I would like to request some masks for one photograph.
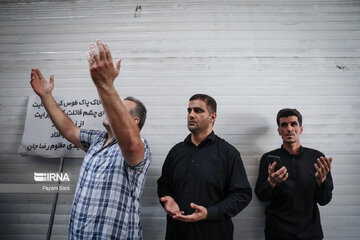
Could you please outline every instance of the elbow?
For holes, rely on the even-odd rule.
[[[126,149],[123,150],[123,154],[128,156],[132,156],[132,155],[136,154],[137,150],[136,152],[136,148],[130,145],[131,146],[127,146]]]
[[[326,201],[320,201],[317,203],[321,206],[324,206],[328,204],[330,201],[330,200]]]
[[[251,202],[252,198],[252,189],[250,188],[246,188],[248,189],[245,189],[241,192],[238,194],[237,199],[238,203],[240,207],[240,209],[245,208],[243,207],[249,206],[247,205]]]
[[[74,143],[74,141],[78,135],[79,133],[80,135],[80,130],[78,130],[78,128],[74,125],[75,126],[70,126],[61,131],[59,131],[62,136],[69,141],[73,143]]]
[[[129,142],[129,143],[122,147],[120,146],[121,150],[126,161],[131,167],[138,166],[136,165],[140,164],[144,156],[144,152],[145,152],[143,144],[140,139],[140,142],[133,143]]]
[[[251,188],[246,188],[248,189],[244,189],[236,194],[235,202],[232,203],[234,203],[231,211],[229,211],[222,216],[225,217],[233,217],[235,216],[248,206],[252,199],[252,192]]]
[[[124,153],[124,154],[129,155],[135,155],[137,154],[142,150],[143,146],[143,145],[140,139],[137,140],[133,141],[130,140],[127,144],[124,150],[123,149]]]
[[[332,195],[333,187],[332,182],[326,181],[325,182],[318,190],[316,194],[316,198],[319,205],[322,206],[326,205],[327,204],[331,201],[332,197]]]
[[[248,190],[247,188],[246,194],[247,192],[246,201],[246,205],[247,205],[251,202],[252,198],[252,190],[250,187]]]
[[[330,202],[332,198],[332,194],[329,194],[326,198],[322,199],[319,200],[318,203],[321,207],[322,206],[326,205]]]
[[[70,139],[71,139],[73,134],[71,130],[72,129],[67,129],[65,130],[60,132],[61,135],[66,139],[70,141]]]
[[[139,134],[139,132],[135,132],[130,129],[126,132],[125,132],[124,136],[126,136],[126,137],[122,139],[126,139],[127,140],[123,141],[124,149],[121,149],[125,152],[130,155],[138,153],[143,148],[143,144]],[[120,138],[116,137],[117,140],[119,140],[119,144],[121,144],[121,142],[120,142],[122,138]]]
[[[250,189],[252,188],[248,189],[246,193],[246,197],[244,199],[244,207],[247,207],[250,203],[252,199],[252,189]]]

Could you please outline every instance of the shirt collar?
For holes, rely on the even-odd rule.
[[[105,131],[103,131],[102,136],[104,143],[102,144],[105,144],[108,138],[108,133]],[[116,143],[117,143],[115,137],[112,137],[112,139],[108,145],[106,146],[110,146]]]
[[[215,142],[216,138],[216,136],[213,130],[199,145],[200,146],[208,142]],[[185,138],[184,142],[187,144],[194,145],[192,141],[191,140],[191,134],[190,134]]]
[[[286,150],[283,146],[282,144],[281,147],[282,151],[286,153],[287,155],[292,156],[297,156],[302,154],[303,152],[303,148],[301,144],[300,147],[298,154],[290,154],[290,152]]]

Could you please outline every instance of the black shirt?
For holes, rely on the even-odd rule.
[[[234,216],[247,206],[251,199],[252,193],[242,161],[239,152],[231,145],[224,140],[212,133],[196,147],[191,141],[191,134],[186,138],[184,142],[180,142],[171,149],[165,160],[162,171],[162,175],[158,180],[158,194],[159,198],[167,195],[173,197],[179,206],[180,210],[184,211],[187,216],[195,211],[190,206],[190,202],[206,207],[208,212],[208,219],[193,223],[187,223],[171,219],[173,218],[167,215],[167,220],[166,239],[173,240],[179,239],[183,240],[202,239],[210,240],[227,239],[232,239],[233,233],[233,225],[231,219]]]
[[[270,204],[265,211],[266,215],[265,232],[267,239],[315,239],[323,239],[323,234],[320,219],[319,209],[317,204],[324,205],[330,202],[332,196],[333,184],[330,171],[324,183],[319,188],[315,176],[316,171],[314,164],[319,157],[324,155],[317,150],[301,147],[298,155],[291,155],[288,151],[283,148],[276,149],[263,155],[261,159],[259,173],[255,190],[256,194],[261,201],[266,201],[270,200]],[[268,181],[268,165],[267,156],[272,155],[279,156],[283,165],[286,166],[289,175],[287,181],[277,184],[272,190]]]

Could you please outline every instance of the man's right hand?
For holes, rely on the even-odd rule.
[[[39,69],[32,69],[31,74],[31,80],[30,82],[33,89],[36,94],[41,98],[45,97],[51,94],[52,91],[54,87],[54,76],[52,75],[49,82],[45,80],[45,79]]]
[[[178,214],[184,214],[184,213],[182,210],[181,212],[178,205],[175,201],[171,196],[163,196],[165,197],[161,197],[160,200],[163,204],[165,210],[170,216],[174,216]]]
[[[288,178],[288,173],[286,167],[284,166],[277,171],[275,173],[275,167],[277,164],[277,162],[274,162],[268,166],[268,179],[267,179],[270,184],[271,188],[273,188],[277,185],[276,184],[280,183],[284,181]]]
[[[87,56],[89,65],[90,74],[93,81],[98,90],[103,88],[108,89],[114,87],[113,83],[116,77],[119,75],[121,59],[118,59],[114,67],[112,56],[109,48],[107,44],[100,40],[96,40],[97,47],[92,42],[90,45],[90,51]]]

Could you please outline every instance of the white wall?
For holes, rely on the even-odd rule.
[[[165,228],[165,215],[156,198],[156,181],[160,174],[162,164],[167,153],[172,146],[186,137],[186,110],[188,98],[195,93],[207,93],[218,101],[218,118],[215,125],[215,132],[233,144],[241,152],[251,185],[255,185],[260,157],[265,152],[280,146],[281,140],[276,131],[275,115],[282,107],[294,107],[300,110],[304,119],[303,145],[314,148],[334,157],[333,174],[335,187],[333,200],[328,206],[320,207],[325,239],[358,239],[360,215],[360,174],[359,150],[360,116],[360,2],[356,0],[282,1],[269,0],[247,1],[204,0],[100,1],[0,1],[0,183],[24,184],[33,182],[33,172],[58,171],[59,160],[19,156],[17,152],[24,126],[27,97],[33,93],[29,84],[31,67],[39,67],[46,76],[55,75],[55,95],[97,94],[89,76],[86,55],[89,43],[99,38],[108,42],[114,58],[119,57],[123,59],[120,75],[115,83],[121,97],[133,95],[144,101],[148,109],[148,119],[142,133],[150,142],[153,153],[153,162],[149,171],[143,197],[143,221],[145,239],[163,239]],[[45,239],[53,195],[47,194],[1,193],[0,198],[0,239]],[[264,209],[255,196],[250,205],[235,218],[235,239],[263,239]],[[72,200],[72,194],[60,194],[52,239],[65,239]],[[74,188],[82,159],[65,159],[64,171],[69,172]],[[135,13],[136,5],[142,8]]]

